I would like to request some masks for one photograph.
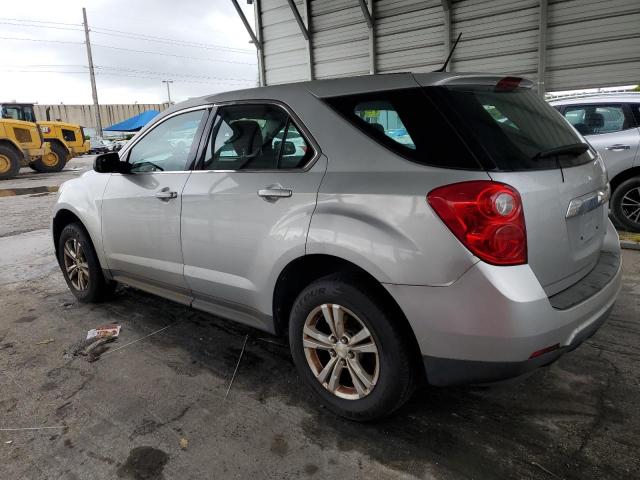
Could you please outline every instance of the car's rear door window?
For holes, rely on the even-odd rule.
[[[287,112],[279,106],[270,104],[243,104],[219,107],[212,132],[205,150],[202,168],[206,170],[266,170],[302,168],[311,158],[314,152],[309,143],[304,137]]]
[[[618,132],[633,127],[633,119],[625,111],[624,104],[601,104],[599,105],[567,105],[564,109],[564,116],[582,135],[594,135]]]
[[[480,170],[482,167],[460,137],[441,113],[429,100],[420,87],[411,89],[395,90],[326,98],[324,100],[335,110],[364,133],[387,148],[409,160],[423,164],[451,168]]]
[[[366,101],[357,104],[354,108],[354,113],[361,119],[369,124],[370,128],[374,128],[396,142],[409,148],[415,150],[415,143],[401,119],[399,114],[390,101]]]

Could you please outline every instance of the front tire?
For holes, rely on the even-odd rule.
[[[89,303],[99,302],[109,297],[115,289],[115,283],[105,281],[96,253],[89,237],[84,228],[79,223],[71,223],[63,229],[58,240],[58,261],[65,279],[70,290],[80,302]]]
[[[626,230],[632,232],[640,232],[640,177],[633,177],[620,184],[615,190],[611,199],[611,209],[614,217],[617,223]]]
[[[0,145],[0,180],[10,179],[18,175],[20,168],[21,160],[19,155],[15,150],[5,145]]]
[[[299,373],[321,402],[336,414],[355,421],[368,421],[387,416],[404,404],[415,388],[416,367],[411,354],[413,350],[401,326],[399,318],[393,314],[392,310],[363,287],[368,283],[355,277],[338,274],[322,278],[306,287],[297,298],[292,309],[289,328],[289,339],[293,359]]]

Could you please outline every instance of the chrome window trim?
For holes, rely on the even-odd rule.
[[[127,145],[125,147],[119,154],[121,159],[127,158],[127,164],[128,162],[128,156],[132,148],[143,139],[158,126],[162,124],[166,121],[180,114],[188,113],[192,111],[203,110],[215,107],[214,103],[201,105],[190,107],[175,111],[155,123],[139,137]],[[193,169],[188,169],[184,170],[175,171],[141,172],[133,172],[132,174],[137,175],[160,174],[181,174],[193,172]],[[113,175],[125,175],[120,173],[113,173]]]
[[[301,133],[303,134],[303,138],[308,142],[313,149],[314,154],[303,167],[292,169],[241,169],[237,170],[219,169],[194,169],[192,173],[256,173],[263,172],[272,173],[277,172],[282,173],[286,172],[295,173],[307,172],[313,167],[322,154],[320,147],[311,134],[309,130],[291,108],[285,103],[278,100],[256,99],[245,99],[238,100],[219,102],[213,105],[216,109],[215,115],[218,115],[217,109],[221,107],[237,105],[272,105],[280,108],[285,111]],[[209,141],[207,138],[207,145]]]

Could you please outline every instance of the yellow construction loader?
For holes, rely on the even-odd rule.
[[[20,166],[28,166],[39,172],[56,172],[62,170],[66,164],[71,158],[86,153],[90,150],[90,142],[84,138],[84,133],[81,126],[64,122],[36,120],[33,104],[25,103],[0,103],[0,147],[6,147],[0,149],[0,179],[10,178],[18,174]],[[27,128],[27,124],[36,129],[37,135],[25,132],[32,132],[33,128]]]
[[[26,166],[39,162],[52,165],[56,163],[57,159],[53,157],[49,141],[45,142],[41,134],[39,127],[35,123],[18,120],[0,119],[0,180],[3,180],[15,177],[19,172],[21,166]]]

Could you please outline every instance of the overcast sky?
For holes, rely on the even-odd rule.
[[[86,7],[90,27],[99,103],[159,103],[167,100],[166,86],[160,80],[171,79],[171,100],[180,101],[195,96],[222,91],[255,86],[257,81],[256,53],[248,35],[230,0],[67,0],[63,1],[3,1],[0,16],[0,101],[17,101],[47,103],[92,104],[87,58],[82,27],[82,6]],[[251,24],[254,19],[252,5],[246,5],[246,0],[238,0]],[[159,37],[168,41],[142,39],[138,36]],[[199,45],[190,46],[175,44],[175,40]],[[134,33],[138,38],[121,36]],[[133,52],[129,50],[140,50],[153,53]]]

